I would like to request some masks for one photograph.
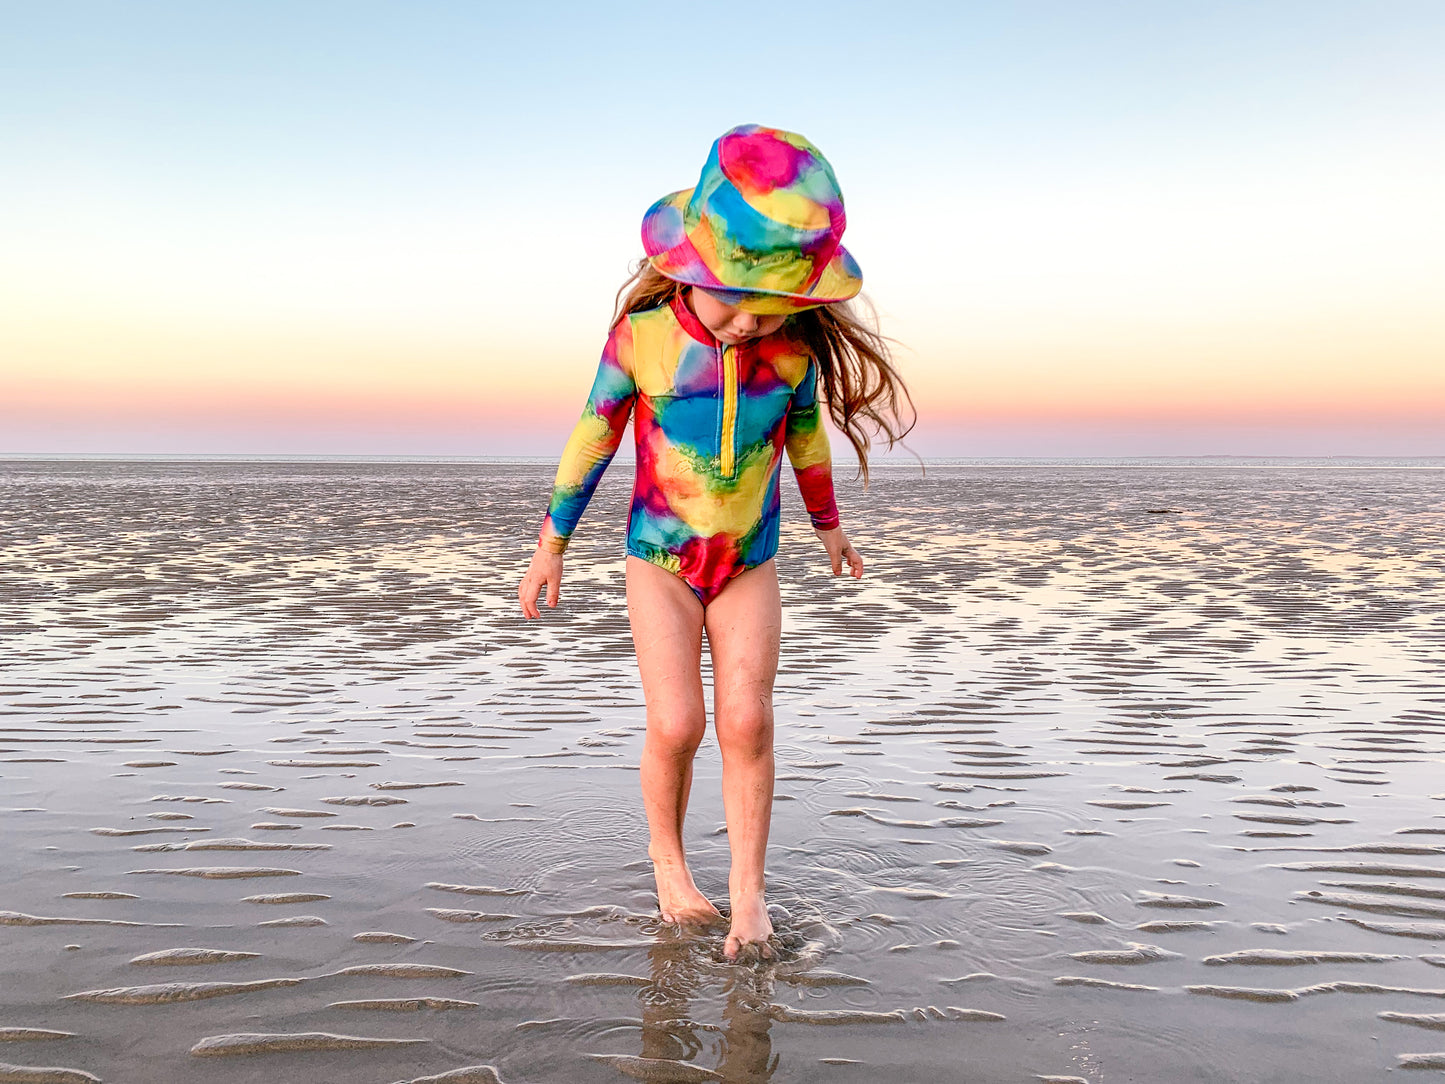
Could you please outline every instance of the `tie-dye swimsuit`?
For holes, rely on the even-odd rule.
[[[837,527],[829,446],[816,393],[817,366],[808,354],[782,332],[736,345],[719,344],[679,296],[669,304],[619,319],[608,339],[587,405],[564,450],[539,543],[547,550],[562,553],[606,467],[617,450],[635,405],[636,477],[629,519],[627,552],[682,577],[706,607],[733,577],[774,557],[778,546],[780,460],[785,447],[815,529]]]

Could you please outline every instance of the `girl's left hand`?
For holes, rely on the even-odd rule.
[[[827,550],[835,577],[842,573],[843,561],[847,562],[851,576],[856,580],[862,577],[864,568],[862,558],[853,547],[841,527],[827,530],[814,529],[816,534]]]

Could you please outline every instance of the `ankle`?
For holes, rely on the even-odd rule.
[[[678,869],[686,870],[688,866],[685,856],[682,852],[669,849],[665,849],[650,845],[648,850],[649,858],[655,867],[669,870]]]

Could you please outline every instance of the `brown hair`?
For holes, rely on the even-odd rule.
[[[902,378],[892,363],[887,339],[876,328],[876,314],[865,300],[867,317],[860,317],[849,303],[836,303],[804,310],[789,316],[784,325],[817,362],[821,386],[820,394],[836,427],[847,437],[857,453],[860,472],[866,486],[868,479],[868,454],[873,434],[883,439],[891,450],[916,424],[916,410]],[[618,291],[613,324],[630,314],[658,308],[687,289],[644,261]]]

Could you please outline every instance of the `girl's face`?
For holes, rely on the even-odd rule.
[[[695,287],[690,290],[690,304],[698,319],[716,339],[725,344],[733,345],[772,334],[781,328],[786,319],[785,315],[760,315],[744,311],[723,301],[701,289]]]

